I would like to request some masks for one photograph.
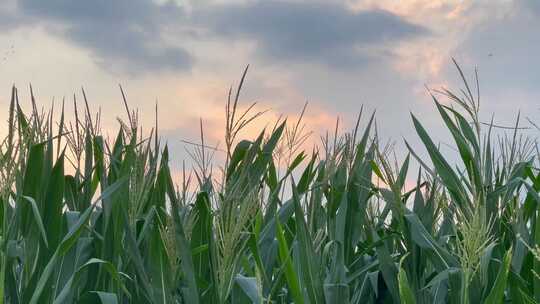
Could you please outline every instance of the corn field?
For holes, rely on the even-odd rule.
[[[144,131],[124,97],[126,112],[112,141],[102,134],[99,115],[93,114],[86,99],[75,103],[75,116],[68,119],[63,111],[39,111],[33,93],[26,112],[15,87],[12,92],[6,131],[0,146],[0,303],[262,303],[540,303],[540,184],[540,170],[536,167],[539,154],[534,140],[520,135],[519,124],[500,135],[495,124],[480,121],[478,81],[467,81],[458,66],[464,89],[431,91],[435,107],[451,136],[458,162],[448,160],[417,116],[411,119],[422,146],[405,143],[407,157],[395,160],[392,150],[378,139],[374,115],[361,114],[353,131],[322,136],[320,148],[303,152],[308,134],[302,122],[281,119],[252,140],[239,139],[240,131],[262,115],[251,107],[241,112],[238,105],[243,80],[226,102],[224,148],[217,152],[204,142],[190,146],[195,169],[174,174],[170,167],[168,146],[161,141],[158,128]],[[223,153],[224,162],[217,166],[212,164],[212,153]]]

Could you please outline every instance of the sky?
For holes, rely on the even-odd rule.
[[[183,140],[197,141],[200,118],[203,122],[207,143],[218,144],[223,136],[225,102],[229,88],[236,85],[246,64],[250,66],[241,99],[244,106],[257,101],[257,109],[270,111],[242,136],[251,137],[257,129],[284,115],[293,120],[308,101],[305,122],[315,141],[340,118],[343,131],[352,126],[363,104],[365,113],[375,111],[380,138],[395,142],[400,151],[404,151],[403,138],[422,149],[413,129],[409,113],[415,113],[438,142],[450,142],[425,87],[460,89],[460,81],[451,59],[456,58],[469,78],[477,67],[480,81],[482,118],[489,122],[493,114],[496,124],[513,125],[518,112],[536,122],[540,84],[540,4],[535,0],[461,0],[344,0],[310,1],[290,0],[275,1],[235,0],[114,0],[77,1],[65,0],[1,0],[0,8],[0,107],[7,109],[12,84],[20,88],[23,105],[28,106],[28,84],[32,84],[39,103],[45,107],[66,97],[69,112],[74,93],[81,100],[81,87],[85,88],[92,110],[102,110],[104,130],[112,135],[117,127],[116,118],[125,116],[118,84],[122,85],[132,108],[139,108],[140,122],[149,128],[153,126],[154,108],[157,101],[160,133],[173,151],[175,163],[187,157]],[[0,120],[6,121],[7,111],[0,111]]]

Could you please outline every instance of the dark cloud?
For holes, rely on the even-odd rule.
[[[429,33],[427,29],[409,22],[389,12],[377,10],[354,12],[344,6],[313,1],[300,3],[298,2],[260,1],[255,3],[217,6],[194,13],[194,19],[202,21],[218,36],[235,39],[247,39],[257,42],[257,51],[269,59],[290,62],[310,62],[323,63],[342,68],[351,65],[355,66],[362,65],[379,57],[388,55],[390,49],[384,47],[389,44]]]
[[[256,41],[258,54],[274,62],[301,62],[320,63],[339,68],[364,66],[392,55],[392,43],[426,34],[428,30],[385,11],[377,10],[354,12],[342,5],[314,1],[304,2],[259,1],[246,4],[208,5],[197,5],[194,12],[188,16],[182,8],[171,1],[164,4],[158,4],[152,0],[100,0],[84,1],[62,0],[18,0],[17,18],[22,20],[6,21],[5,26],[0,20],[0,28],[11,26],[16,23],[27,24],[39,23],[54,27],[48,31],[59,33],[66,39],[92,52],[97,62],[106,68],[134,74],[158,71],[177,71],[188,70],[193,64],[194,58],[183,46],[170,44],[164,37],[164,33],[169,30],[187,33],[195,29],[197,33],[203,33],[202,40],[217,39],[224,41],[228,39]]]
[[[20,13],[37,22],[45,21],[59,24],[62,28],[61,32],[63,36],[76,44],[92,51],[95,55],[98,62],[105,67],[135,73],[158,71],[173,71],[189,69],[192,64],[192,57],[184,48],[168,44],[163,37],[163,31],[166,26],[184,17],[184,13],[181,8],[171,3],[159,5],[149,0],[117,0],[113,1],[105,0],[82,1],[62,0],[19,0],[18,5]]]

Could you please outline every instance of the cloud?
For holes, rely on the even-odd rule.
[[[23,21],[20,15],[16,13],[16,3],[12,0],[5,0],[0,3],[0,30],[7,31],[11,30],[19,26]]]
[[[348,68],[363,67],[394,56],[395,44],[428,34],[427,28],[410,22],[395,14],[381,9],[366,9],[354,11],[340,3],[311,1],[255,1],[239,3],[214,4],[208,3],[182,7],[170,0],[157,2],[153,0],[105,0],[83,1],[61,0],[17,0],[16,14],[10,14],[13,18],[2,18],[0,28],[41,24],[47,32],[57,34],[73,44],[91,52],[95,61],[101,66],[109,70],[137,75],[154,72],[167,71],[189,71],[195,64],[193,50],[198,48],[190,42],[190,38],[199,37],[198,42],[217,41],[223,46],[231,40],[256,42],[256,55],[272,63],[318,63],[337,68]]]
[[[364,10],[355,12],[342,5],[317,2],[304,2],[258,1],[245,4],[227,5],[217,5],[194,13],[194,19],[201,20],[218,36],[228,39],[243,39],[257,42],[257,52],[267,59],[288,62],[302,62],[321,63],[336,67],[361,66],[379,58],[392,55],[390,44],[430,33],[426,28],[411,23],[387,11],[381,10]]]
[[[540,5],[535,1],[522,1],[513,3],[503,10],[495,11],[471,30],[467,38],[458,48],[458,53],[462,60],[466,60],[466,64],[475,65],[479,67],[481,82],[484,86],[496,91],[520,90],[536,94],[540,94],[538,87],[540,80],[540,75],[535,67],[540,66],[540,59],[536,55],[540,50],[540,40],[535,30],[540,26]]]
[[[174,45],[165,39],[164,32],[168,24],[175,23],[185,15],[182,9],[173,3],[158,4],[149,0],[120,0],[110,1],[106,0],[84,1],[58,0],[43,1],[39,0],[19,0],[18,7],[20,13],[34,22],[46,22],[47,27],[56,26],[60,27],[59,33],[68,40],[91,51],[99,64],[108,69],[135,74],[158,71],[180,71],[188,69],[193,65],[193,59],[189,52],[181,46]]]

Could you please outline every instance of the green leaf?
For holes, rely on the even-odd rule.
[[[172,215],[174,226],[174,230],[175,246],[182,260],[181,266],[185,277],[187,278],[187,287],[189,288],[184,289],[187,302],[196,304],[199,303],[199,294],[196,280],[191,247],[184,230],[184,225],[180,216],[179,206],[180,204],[175,192],[174,187],[168,166],[166,164],[163,168],[167,171],[165,175],[168,195],[171,202]],[[166,146],[162,157],[168,159],[168,151]]]
[[[304,299],[302,291],[300,287],[300,283],[299,278],[293,266],[291,259],[289,248],[282,228],[279,220],[276,216],[276,235],[278,242],[279,259],[284,270],[285,276],[289,290],[295,303],[300,304],[304,304]]]
[[[424,144],[436,169],[437,173],[443,181],[454,199],[460,206],[460,207],[467,216],[470,212],[470,207],[471,203],[460,181],[460,179],[452,169],[449,164],[439,151],[437,147],[433,142],[424,128],[414,115],[412,115],[413,122],[416,130],[420,138]]]
[[[52,304],[60,304],[65,303],[68,297],[70,292],[73,292],[77,285],[85,269],[92,265],[100,265],[110,274],[114,281],[120,285],[125,293],[130,297],[131,296],[129,292],[124,285],[120,277],[121,274],[117,271],[115,266],[109,262],[94,258],[92,258],[76,270],[68,281],[63,287],[61,291]]]
[[[116,295],[116,294],[106,292],[96,291],[91,291],[89,292],[88,292],[83,296],[79,302],[81,304],[118,304],[118,299]]]
[[[512,247],[506,253],[503,260],[501,267],[495,281],[494,285],[489,294],[485,299],[485,303],[491,303],[495,304],[499,303],[503,303],[507,283],[508,275],[510,268],[512,257]]]
[[[84,227],[88,222],[91,216],[95,206],[95,203],[94,203],[80,216],[76,224],[71,228],[58,247],[47,264],[36,285],[36,287],[31,297],[30,304],[37,304],[44,289],[48,281],[54,270],[59,259],[67,253],[67,252],[73,245],[79,237]],[[107,188],[96,201],[99,201],[110,195],[120,187],[126,180],[122,179]]]
[[[262,293],[259,288],[257,284],[257,279],[254,277],[246,277],[240,274],[237,274],[235,278],[235,282],[239,285],[242,290],[249,298],[252,302],[254,304],[262,304],[263,302]]]
[[[413,292],[409,284],[406,272],[405,271],[402,266],[404,260],[407,256],[407,254],[401,258],[400,263],[398,275],[399,292],[400,292],[401,303],[406,304],[416,304],[416,300]]]
[[[300,259],[301,273],[302,278],[305,285],[310,303],[316,304],[317,303],[323,303],[322,284],[320,280],[320,271],[317,266],[320,265],[319,260],[315,252],[310,234],[309,233],[307,225],[304,218],[304,212],[301,206],[299,195],[293,181],[293,200],[295,207],[295,219]]]
[[[46,246],[48,247],[47,234],[45,230],[43,222],[37,205],[34,199],[28,196],[21,196],[31,205],[32,215],[33,213],[34,220],[40,231],[42,236],[42,238]]]

